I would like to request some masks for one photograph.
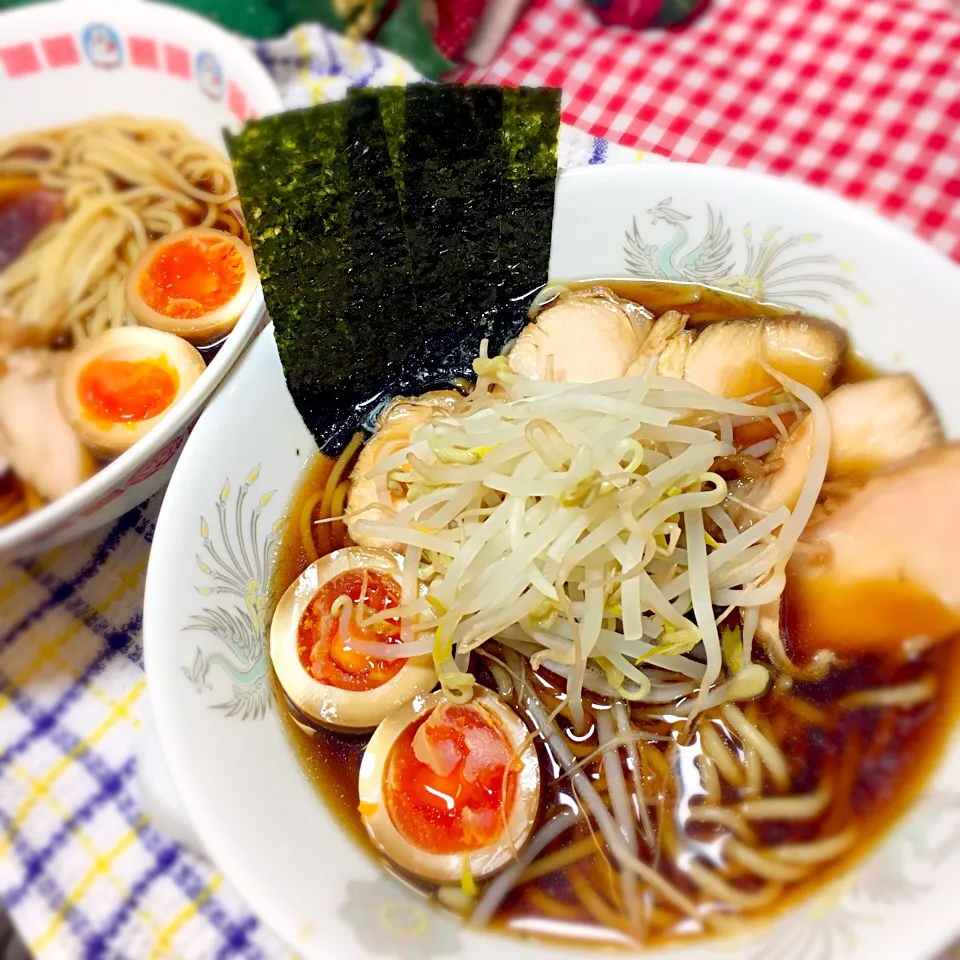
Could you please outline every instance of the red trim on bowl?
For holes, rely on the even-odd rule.
[[[248,106],[245,94],[233,81],[228,84],[227,97],[227,104],[230,111],[241,121],[245,121],[248,117]]]
[[[126,488],[116,488],[106,494],[80,512],[79,516],[83,518],[91,516],[126,492]],[[59,529],[50,533],[59,532]]]
[[[146,37],[129,35],[127,39],[127,43],[131,65],[138,68],[156,70],[160,69],[158,45],[154,39]]]
[[[0,60],[8,77],[12,79],[40,72],[42,67],[39,57],[32,43],[22,43],[10,47],[0,48]]]
[[[128,480],[127,486],[131,487],[142,482],[152,476],[166,465],[177,454],[186,439],[183,433],[174,438],[144,463]]]
[[[174,76],[190,79],[192,74],[191,57],[188,50],[176,45],[164,44],[164,62],[166,72]]]
[[[66,34],[59,35],[42,38],[40,44],[48,65],[53,69],[75,66],[81,62],[79,47],[72,35]]]
[[[9,79],[14,79],[39,73],[46,69],[58,69],[82,65],[81,45],[74,36],[69,34],[59,34],[40,38],[37,42],[45,60],[40,59],[37,48],[33,43],[27,42],[0,48],[0,67]],[[153,38],[140,35],[129,35],[125,39],[129,65],[137,69],[158,70],[162,68],[169,75],[189,80],[194,76],[193,55],[188,48],[175,44],[163,44],[161,65],[161,44]],[[241,122],[257,118],[258,114],[251,106],[247,95],[233,80],[226,83],[226,103],[231,114]],[[114,34],[119,45],[124,42],[110,26],[102,25]],[[123,67],[123,61],[108,66]],[[105,66],[92,60],[94,66]]]

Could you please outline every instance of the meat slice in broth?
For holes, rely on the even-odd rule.
[[[911,375],[895,375],[843,385],[829,394],[824,401],[830,420],[831,438],[826,480],[859,480],[878,470],[919,453],[944,441],[942,427],[928,399]],[[807,413],[767,458],[768,473],[746,484],[738,494],[759,511],[768,513],[783,505],[793,510],[801,493],[812,455],[813,443],[813,423],[811,415]],[[751,511],[744,519],[757,515]]]
[[[682,379],[688,354],[696,336],[695,332],[690,330],[683,330],[671,339],[667,341],[659,355],[657,366],[657,373],[662,376],[667,376]]]
[[[675,310],[671,310],[662,314],[657,318],[627,371],[627,376],[639,376],[645,373],[651,360],[657,357],[657,372],[663,375],[661,367],[668,345],[685,343],[685,339],[681,336],[684,332],[688,316]],[[686,343],[692,343],[693,333],[688,333],[689,339]],[[675,350],[671,352],[671,357],[676,355]]]
[[[434,412],[452,409],[461,396],[454,391],[435,391],[411,400],[399,398],[386,407],[378,419],[376,433],[362,448],[350,477],[351,483],[346,504],[347,527],[354,542],[362,546],[392,549],[395,545],[374,537],[363,535],[356,527],[357,520],[385,520],[408,504],[406,497],[395,495],[391,490],[386,476],[370,477],[371,473],[383,459],[394,453],[408,442],[413,429],[428,419]]]
[[[874,475],[829,516],[807,528],[787,568],[786,620],[792,648],[808,654],[827,647],[841,656],[894,651],[911,638],[943,640],[960,630],[960,503],[954,493],[960,486],[960,443],[938,446],[900,465]]]
[[[847,336],[839,327],[829,322],[800,316],[766,319],[734,319],[717,322],[705,328],[693,343],[686,358],[683,378],[716,395],[731,398],[747,397],[779,385],[764,369],[764,363],[823,395],[829,390],[846,348]]]
[[[521,332],[509,355],[510,366],[516,372],[530,379],[589,383],[624,376],[638,356],[652,326],[651,314],[637,304],[621,299],[604,287],[593,287],[562,294]]]
[[[97,470],[97,461],[81,443],[62,415],[57,402],[56,372],[60,359],[56,354],[40,351],[25,351],[11,355],[7,360],[8,370],[0,379],[0,460],[6,459],[19,476],[47,500],[53,500],[67,493],[92,475]]]

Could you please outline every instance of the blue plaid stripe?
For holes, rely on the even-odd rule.
[[[140,888],[132,902],[133,894],[117,911],[119,919],[108,923],[105,931],[96,931],[81,913],[65,902],[64,894],[45,868],[60,847],[67,842],[72,830],[63,830],[42,850],[34,850],[15,829],[8,815],[0,810],[0,822],[12,837],[14,848],[23,864],[33,864],[34,885],[45,897],[53,910],[64,913],[74,931],[85,943],[85,956],[98,956],[108,929],[114,938],[151,884],[166,872],[189,900],[198,899],[207,882],[196,867],[191,865],[173,844],[151,826],[144,823],[142,810],[130,792],[124,788],[123,770],[129,765],[132,769],[132,758],[117,770],[112,769],[97,753],[84,747],[82,738],[59,724],[53,711],[44,711],[20,691],[13,691],[12,700],[20,711],[37,726],[43,723],[46,737],[65,755],[75,753],[75,759],[98,785],[98,794],[88,802],[85,818],[89,819],[103,803],[95,803],[96,796],[105,795],[121,814],[129,827],[136,831],[143,846],[154,858],[154,863],[139,881]],[[227,942],[234,945],[234,956],[246,956],[254,960],[262,960],[266,956],[249,938],[249,932],[257,929],[258,923],[248,915],[235,921],[212,896],[202,904],[199,911]],[[26,895],[31,884],[25,880],[17,897],[3,895],[12,907]],[[104,650],[104,664],[109,658],[109,651]],[[82,818],[72,829],[82,825]]]
[[[85,941],[95,934],[88,919],[78,907],[68,902],[64,893],[54,878],[46,872],[40,872],[33,882],[32,889],[41,895],[53,911],[64,915],[69,926],[81,941]],[[14,830],[12,820],[5,811],[0,810],[0,825],[11,839],[14,850],[22,862],[37,857],[37,852],[23,837],[18,831]]]
[[[143,519],[142,508],[137,508],[124,516],[111,530],[90,558],[71,579],[56,582],[45,599],[26,614],[10,628],[0,635],[0,650],[10,645],[18,635],[27,630],[36,623],[50,610],[67,601],[98,572],[129,531],[137,528]],[[30,573],[33,579],[45,585],[53,579],[49,572],[38,566],[37,561],[18,563],[25,572]]]
[[[0,670],[0,692],[9,698],[31,722],[29,730],[0,755],[0,773],[28,750],[36,740],[50,734],[60,715],[72,704],[82,696],[90,684],[116,653],[125,653],[134,643],[134,636],[139,632],[142,625],[142,614],[138,614],[122,627],[109,631],[103,638],[107,644],[78,678],[49,709],[43,710],[32,704],[28,707],[23,706],[29,702],[20,690],[13,686],[8,677]]]
[[[135,760],[131,756],[119,769],[115,775],[104,778],[95,794],[71,815],[44,846],[23,858],[24,874],[21,884],[3,892],[3,901],[9,909],[14,910],[29,892],[32,884],[45,870],[49,862],[64,846],[74,832],[89,823],[97,812],[108,802],[113,802],[132,776],[135,768]]]
[[[164,874],[171,873],[182,853],[179,848],[171,844],[157,856],[153,865],[136,881],[132,884],[130,895],[121,903],[95,938],[94,949],[102,945],[103,950],[115,939],[130,919],[151,888]]]
[[[608,149],[609,145],[607,141],[598,137],[594,137],[593,151],[588,161],[589,165],[601,164],[607,162]]]

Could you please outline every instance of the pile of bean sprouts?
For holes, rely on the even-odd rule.
[[[478,382],[455,413],[439,411],[412,430],[408,443],[382,457],[371,473],[381,491],[404,495],[392,516],[354,519],[353,534],[399,545],[405,557],[402,605],[390,614],[401,618],[403,640],[394,653],[402,658],[432,651],[443,691],[452,702],[469,701],[475,678],[467,671],[470,654],[492,639],[524,656],[534,670],[543,666],[563,676],[574,722],[582,721],[583,690],[636,702],[666,702],[696,691],[684,707],[690,718],[711,706],[761,695],[768,684],[768,669],[751,659],[760,608],[777,601],[785,584],[785,566],[815,506],[826,468],[831,428],[823,403],[812,390],[770,369],[783,391],[767,406],[717,397],[686,381],[656,376],[652,363],[644,376],[581,384],[532,381],[513,373],[504,357],[488,358],[485,343],[474,366]],[[716,459],[734,454],[733,431],[739,424],[766,418],[784,435],[781,414],[809,409],[815,426],[814,450],[803,491],[793,512],[784,506],[738,527],[730,515],[727,482],[713,469]],[[725,631],[724,622],[739,609],[743,629]]]

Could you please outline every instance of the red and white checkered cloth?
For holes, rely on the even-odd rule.
[[[715,0],[695,22],[674,29],[637,31],[600,26],[579,0],[534,0],[489,68],[463,70],[461,79],[516,85],[526,83],[563,86],[565,120],[593,134],[679,160],[708,162],[790,175],[867,203],[960,261],[960,11],[947,0]]]

